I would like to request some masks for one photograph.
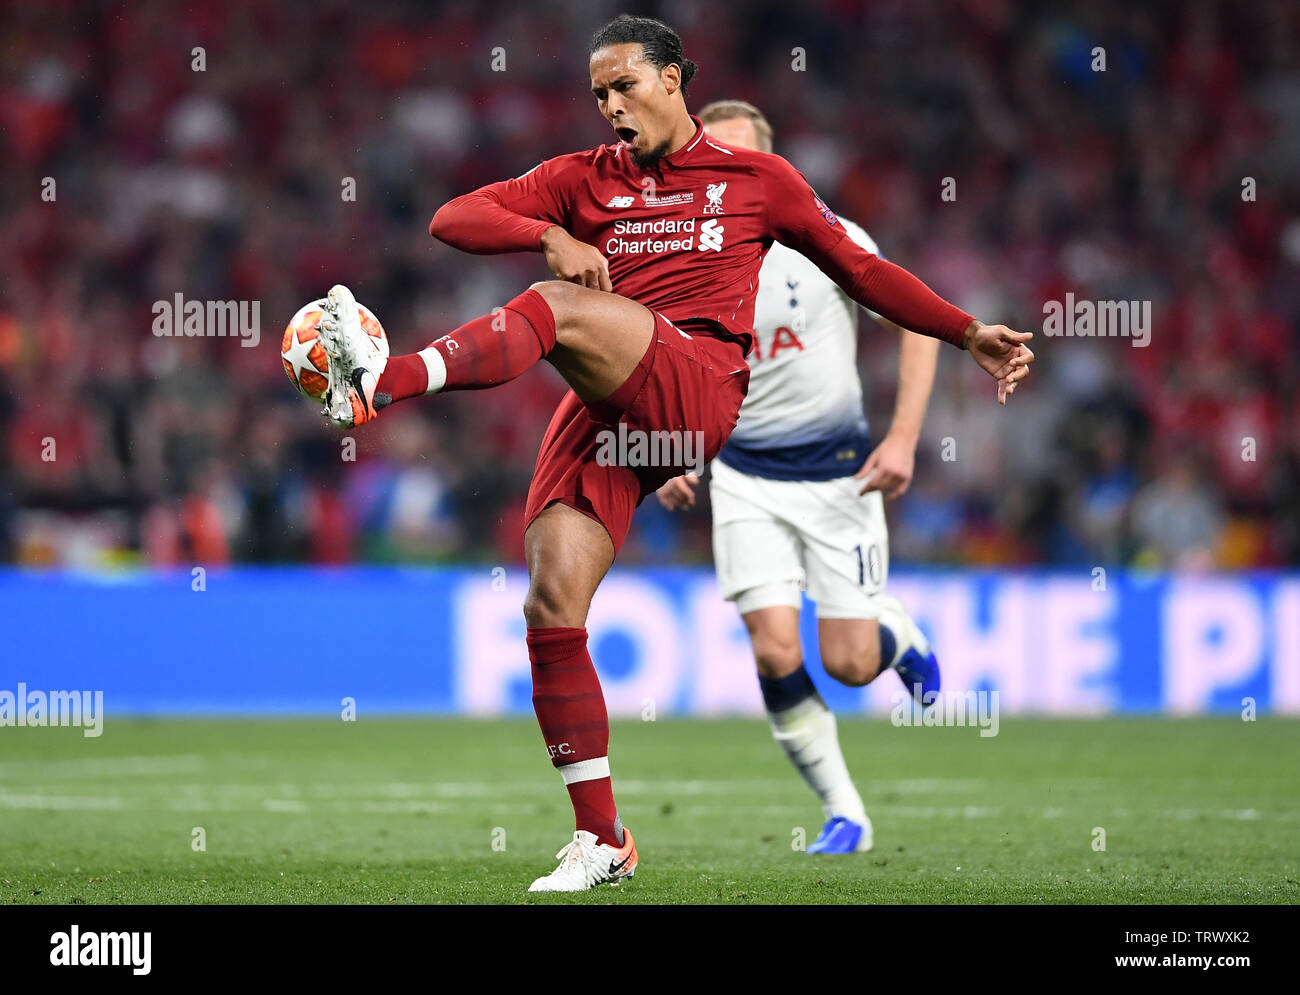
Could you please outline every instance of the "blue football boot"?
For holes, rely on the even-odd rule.
[[[829,819],[823,827],[817,839],[807,847],[806,853],[844,854],[870,851],[873,845],[873,829],[869,818],[863,823],[859,823],[842,816],[836,816]]]
[[[890,629],[902,643],[902,653],[893,667],[907,689],[919,705],[928,706],[936,700],[941,689],[941,673],[939,664],[928,639],[908,614],[897,598],[886,596],[882,598],[886,606],[881,615],[881,622],[888,622]]]

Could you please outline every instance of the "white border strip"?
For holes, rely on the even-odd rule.
[[[610,777],[608,757],[601,757],[579,762],[558,768],[566,786],[578,782]]]

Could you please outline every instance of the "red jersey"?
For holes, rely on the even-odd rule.
[[[960,345],[971,317],[942,299],[911,274],[858,246],[797,170],[779,156],[730,146],[707,137],[698,118],[691,116],[698,129],[686,145],[646,169],[637,166],[620,143],[549,159],[520,177],[491,184],[445,204],[430,223],[430,234],[471,254],[539,250],[542,233],[555,224],[605,255],[614,290],[689,328],[703,318],[719,323],[748,350],[752,339],[754,303],[762,261],[774,239],[808,257],[860,304],[907,328]]]

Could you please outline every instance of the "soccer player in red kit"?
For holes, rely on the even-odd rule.
[[[438,391],[487,388],[507,382],[545,358],[570,384],[543,438],[526,506],[525,551],[531,582],[524,606],[534,705],[549,756],[560,771],[575,810],[576,830],[555,871],[534,881],[530,891],[576,891],[633,876],[639,856],[615,806],[608,761],[609,726],[602,691],[587,648],[586,620],[591,599],[626,537],[639,501],[685,469],[685,462],[645,467],[640,459],[600,459],[602,434],[691,433],[704,444],[691,463],[713,459],[731,431],[747,387],[754,300],[761,260],[775,239],[810,258],[858,302],[900,325],[964,348],[996,379],[1002,403],[1028,371],[1030,334],[980,322],[938,297],[914,276],[859,247],[795,169],[779,156],[731,147],[709,139],[685,105],[684,91],[697,67],[684,57],[678,36],[660,21],[623,15],[598,30],[589,48],[591,94],[617,135],[614,144],[550,159],[518,178],[491,184],[444,204],[431,221],[430,234],[469,253],[541,251],[557,280],[535,284],[490,315],[471,320],[415,354],[385,357],[360,327],[354,299],[344,286],[330,290],[320,333],[330,361],[326,416],[343,428],[370,421],[390,403]]]

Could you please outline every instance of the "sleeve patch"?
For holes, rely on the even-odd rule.
[[[826,204],[820,198],[814,195],[815,205],[829,226],[836,227],[838,220],[836,216]]]

